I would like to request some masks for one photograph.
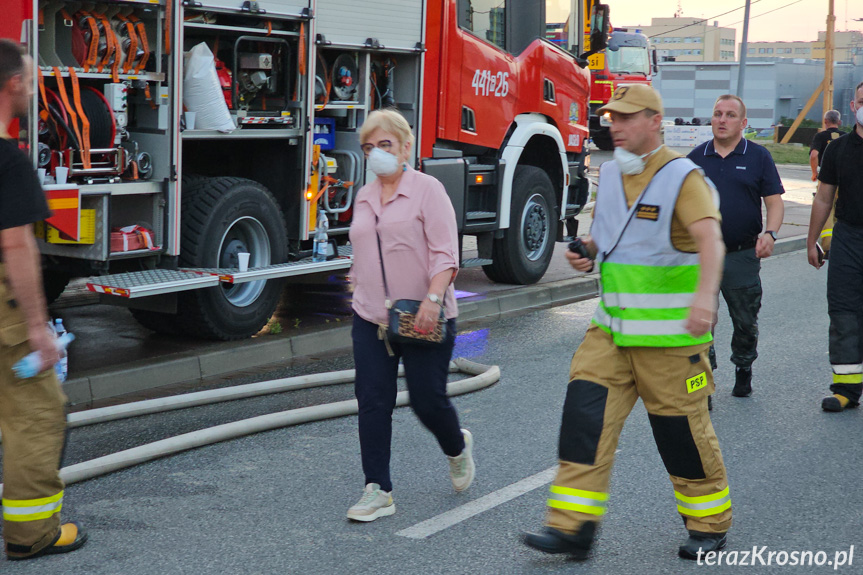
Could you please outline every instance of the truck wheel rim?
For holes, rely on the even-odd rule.
[[[548,216],[548,208],[544,197],[540,194],[534,194],[528,200],[523,211],[521,225],[523,246],[525,255],[529,261],[536,261],[541,258],[549,241],[548,232],[549,227]]]
[[[245,252],[250,253],[249,264],[249,269],[270,265],[271,261],[270,241],[266,230],[260,221],[252,217],[243,217],[234,221],[228,228],[223,236],[219,246],[217,266],[220,268],[238,270],[238,253]],[[222,283],[222,293],[231,304],[238,307],[245,307],[256,301],[263,291],[266,284],[266,280],[234,284]]]

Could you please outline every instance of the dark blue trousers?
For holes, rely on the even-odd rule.
[[[407,344],[391,344],[394,356],[389,356],[385,342],[377,338],[378,326],[355,315],[352,330],[353,349],[356,373],[355,392],[359,408],[359,434],[365,483],[378,483],[383,491],[391,491],[390,465],[392,426],[392,418],[397,392],[397,377],[399,358],[403,361],[411,407],[423,425],[432,432],[446,455],[457,457],[465,447],[456,411],[446,394],[448,368],[454,346],[456,326],[454,318],[448,321],[446,341],[441,345],[433,347]]]

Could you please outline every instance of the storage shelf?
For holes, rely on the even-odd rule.
[[[234,139],[282,139],[297,138],[301,136],[300,130],[295,128],[277,128],[267,129],[246,128],[242,129],[237,129],[230,133],[224,133],[213,130],[186,130],[181,133],[184,140]]]
[[[315,105],[315,111],[328,110],[333,110],[337,109],[341,110],[348,109],[356,109],[361,108],[365,105],[357,101],[332,101],[325,105]]]
[[[164,82],[165,80],[165,73],[142,72],[138,74],[118,74],[118,78],[122,80],[130,79],[133,80],[138,79],[142,80]],[[83,68],[75,68],[77,77],[83,79],[111,79],[112,75],[110,71],[106,72],[83,72]],[[40,67],[44,76],[49,77],[55,76],[53,67]],[[64,77],[69,77],[69,71],[65,68],[61,68],[61,75]]]
[[[283,30],[279,30],[273,29],[268,35],[267,28],[261,28],[234,26],[230,26],[215,24],[210,24],[194,22],[186,22],[183,24],[184,28],[198,29],[210,31],[214,30],[230,32],[235,32],[239,34],[258,34],[274,36],[296,37],[300,35],[298,32]]]

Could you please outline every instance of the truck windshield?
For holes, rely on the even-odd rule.
[[[546,39],[556,44],[565,50],[569,50],[571,44],[575,43],[573,39],[578,31],[577,4],[571,0],[546,0]]]
[[[644,47],[621,47],[618,51],[607,50],[606,55],[608,68],[610,73],[618,73],[641,74],[647,76],[649,72],[649,65],[648,50]]]

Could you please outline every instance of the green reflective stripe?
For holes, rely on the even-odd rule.
[[[612,335],[615,345],[622,347],[683,347],[702,344],[713,341],[712,335],[708,332],[707,334],[696,338],[688,334],[674,335],[655,335],[651,336],[637,335],[625,335],[612,332],[606,328],[606,331]]]
[[[42,498],[27,500],[20,500],[2,499],[4,521],[18,522],[36,521],[48,518],[55,514],[60,512],[62,508],[63,493],[62,491],[57,494],[46,498]]]
[[[550,489],[551,495],[547,501],[549,507],[580,512],[587,514],[600,516],[605,514],[607,507],[608,493],[587,491],[552,485]]]
[[[730,508],[731,504],[729,488],[727,487],[721,492],[704,496],[690,497],[675,491],[675,496],[677,500],[678,513],[694,517],[703,517],[718,514]]]
[[[691,309],[687,307],[681,308],[668,308],[664,309],[652,308],[629,308],[609,307],[603,306],[612,317],[620,318],[626,320],[687,320]]]
[[[603,292],[615,293],[694,293],[697,287],[700,269],[698,265],[659,266],[628,264],[611,262],[601,262],[600,267]]]
[[[837,374],[833,373],[833,383],[840,384],[859,384],[863,383],[863,373],[851,374]]]
[[[831,227],[830,229],[826,229],[822,231],[819,237],[819,238],[832,237],[833,230]]]

